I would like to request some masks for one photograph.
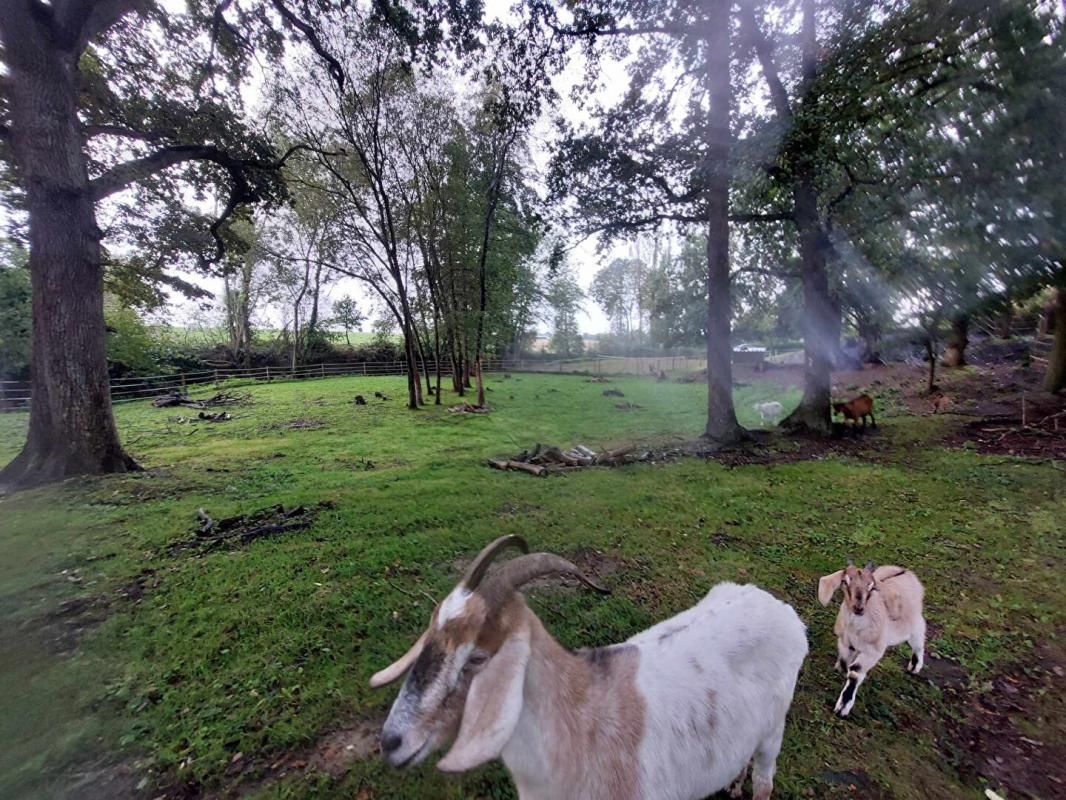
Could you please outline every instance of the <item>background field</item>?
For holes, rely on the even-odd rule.
[[[725,463],[691,458],[542,478],[487,469],[484,458],[545,443],[599,447],[636,442],[666,445],[691,439],[703,429],[706,387],[633,378],[614,380],[638,410],[620,411],[599,385],[575,376],[491,376],[490,416],[458,416],[438,407],[406,411],[401,378],[344,378],[241,388],[252,402],[229,409],[235,420],[215,424],[172,421],[196,412],[129,404],[116,411],[124,439],[147,473],[80,481],[0,499],[0,673],[11,690],[0,692],[0,797],[235,796],[310,798],[513,798],[501,766],[446,780],[428,764],[406,774],[388,771],[373,750],[373,733],[395,692],[367,688],[367,677],[404,651],[426,623],[431,605],[453,585],[465,560],[498,534],[522,533],[532,545],[576,559],[615,590],[607,599],[558,585],[531,591],[533,607],[565,645],[579,648],[617,641],[694,602],[717,580],[753,581],[794,604],[809,626],[813,650],[802,674],[779,765],[777,797],[978,798],[984,785],[1010,788],[1007,797],[1052,796],[1065,761],[1061,660],[1064,475],[1052,464],[1029,464],[939,444],[956,420],[888,414],[875,434],[814,449],[782,439]],[[850,720],[834,719],[833,615],[814,601],[816,577],[838,568],[847,556],[911,565],[926,582],[933,661],[920,679],[904,674],[905,647],[889,654],[864,685]],[[172,546],[193,539],[200,507],[217,519],[275,505],[325,504],[310,528],[207,553]],[[755,381],[736,392],[742,423],[758,426],[751,403],[776,398],[791,408],[799,391]],[[0,462],[16,454],[27,419],[18,413],[0,416]],[[356,392],[370,399],[364,408],[351,403]]]

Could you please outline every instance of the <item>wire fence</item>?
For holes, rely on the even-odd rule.
[[[160,395],[213,385],[236,385],[359,376],[377,377],[406,375],[407,366],[405,361],[306,364],[290,367],[267,366],[257,367],[219,367],[161,375],[115,378],[110,381],[112,403],[119,403],[150,399]],[[484,365],[485,372],[575,373],[593,375],[658,375],[664,372],[685,372],[706,369],[706,359],[683,356],[622,357],[591,356],[579,358],[547,360],[537,359],[487,360]],[[0,381],[0,411],[18,411],[28,409],[32,395],[32,383],[23,381]],[[432,377],[436,374],[436,363],[424,364],[425,372]],[[451,364],[441,363],[441,374],[451,377]],[[737,353],[734,358],[739,359],[748,354]]]
[[[184,392],[194,388],[220,384],[236,385],[348,376],[362,376],[373,377],[405,375],[407,370],[405,361],[391,362],[366,362],[310,364],[293,367],[266,366],[260,367],[220,367],[162,375],[116,378],[110,380],[112,403],[119,403],[147,399],[175,392]],[[28,409],[32,395],[31,382],[0,381],[0,411],[15,411]],[[441,364],[442,374],[451,375],[450,365]],[[431,363],[426,365],[431,375],[436,373],[436,365]]]

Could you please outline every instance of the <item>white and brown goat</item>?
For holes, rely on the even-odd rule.
[[[449,773],[469,770],[500,757],[512,776],[522,800],[696,800],[730,785],[738,797],[750,763],[755,800],[769,800],[785,723],[799,670],[808,650],[804,626],[792,608],[758,588],[727,583],[716,585],[699,604],[617,645],[571,652],[560,646],[526,604],[519,589],[534,578],[568,573],[597,591],[606,591],[565,559],[546,553],[520,555],[489,570],[490,562],[507,546],[529,551],[520,536],[507,536],[494,541],[479,554],[455,589],[433,610],[428,628],[405,655],[370,679],[374,688],[407,676],[383,728],[381,746],[386,759],[396,767],[418,763],[449,742],[454,742],[437,767]]]
[[[926,624],[923,615],[924,588],[912,571],[896,566],[876,566],[871,563],[861,570],[849,562],[848,567],[819,579],[818,598],[822,605],[827,605],[838,587],[844,585],[844,595],[834,627],[838,648],[837,669],[846,672],[847,679],[833,711],[842,717],[848,716],[853,706],[858,688],[889,647],[908,642],[913,652],[906,669],[916,675],[923,667]]]

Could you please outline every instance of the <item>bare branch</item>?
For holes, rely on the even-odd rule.
[[[757,56],[776,111],[781,122],[787,124],[791,122],[793,114],[787,93],[774,60],[772,44],[761,30],[750,2],[740,2],[741,26]]]
[[[745,213],[729,214],[729,221],[739,223],[776,222],[794,221],[795,217],[792,211],[785,212],[763,213]]]
[[[273,0],[273,5],[286,23],[300,32],[318,55],[326,62],[328,71],[341,91],[344,87],[345,77],[343,68],[337,60],[325,48],[311,24],[297,17],[285,4],[284,0]]]

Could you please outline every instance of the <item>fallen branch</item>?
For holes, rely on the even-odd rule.
[[[180,406],[203,410],[215,406],[247,403],[250,399],[250,395],[231,395],[227,393],[220,392],[209,398],[194,400],[179,391],[175,390],[168,394],[159,396],[151,401],[152,405],[157,408]]]
[[[510,470],[515,470],[524,471],[539,477],[545,475],[547,471],[546,467],[513,460],[503,460],[489,459],[488,462],[493,468],[505,471]]]
[[[485,414],[489,413],[490,409],[486,406],[475,405],[465,402],[448,408],[448,411],[452,413],[462,413]]]

